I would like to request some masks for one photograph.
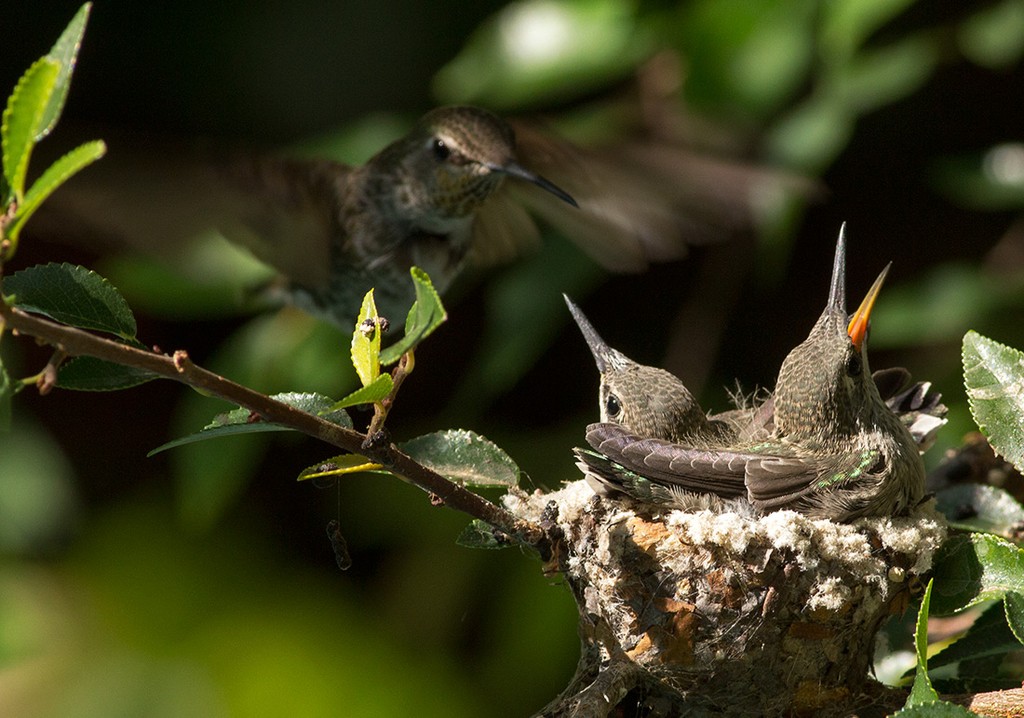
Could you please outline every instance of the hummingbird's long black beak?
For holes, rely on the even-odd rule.
[[[860,351],[867,335],[871,312],[891,265],[890,261],[875,280],[858,309],[851,317],[846,331],[855,347]]]
[[[581,331],[593,355],[600,373],[604,374],[607,370],[612,351],[600,336],[582,312],[570,299],[566,294],[562,295],[574,319]]]
[[[827,311],[841,313],[845,318],[846,312],[846,292],[845,287],[846,253],[845,221],[841,226],[835,252]]]
[[[510,161],[503,165],[499,165],[491,166],[490,169],[504,173],[509,175],[529,182],[545,190],[574,207],[579,206],[575,199],[569,194],[550,181],[524,168],[518,164]]]

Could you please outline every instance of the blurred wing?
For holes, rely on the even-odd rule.
[[[515,258],[521,251],[535,249],[540,244],[540,235],[536,224],[527,210],[508,193],[504,191],[499,191],[479,208],[474,216],[473,239],[467,258],[473,265],[486,267],[508,262]]]
[[[250,249],[257,257],[290,278],[306,286],[322,288],[329,284],[333,243],[344,243],[345,237],[334,237],[343,231],[341,220],[342,205],[350,170],[346,165],[328,160],[306,160],[267,156],[239,156],[220,165],[216,174],[221,194],[211,218],[215,221],[217,230],[230,240]]]
[[[331,233],[336,214],[337,183],[344,180],[346,166],[329,162],[310,162],[269,157],[223,159],[188,146],[137,138],[114,137],[105,158],[67,183],[40,210],[36,227],[57,237],[109,243],[167,259],[176,258],[191,239],[213,230],[251,250],[259,258],[289,277],[300,278],[304,284],[326,283],[330,261]]]
[[[640,272],[651,263],[669,261],[686,256],[689,246],[726,240],[731,233],[751,227],[757,223],[757,209],[767,187],[811,194],[813,185],[809,181],[731,161],[705,156],[677,145],[656,141],[633,141],[604,149],[582,148],[524,122],[513,122],[521,164],[556,184],[578,200],[578,210],[537,187],[521,182],[507,183],[506,190],[538,216],[571,239],[601,265],[616,272]]]

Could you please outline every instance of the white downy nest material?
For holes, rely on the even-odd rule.
[[[598,499],[582,479],[551,493],[512,491],[503,502],[512,513],[535,522],[554,520],[564,536],[560,565],[581,605],[582,621],[606,624],[618,645],[603,645],[606,657],[620,651],[653,673],[667,677],[682,692],[719,693],[724,705],[740,706],[746,695],[751,705],[766,706],[765,699],[784,705],[827,706],[847,695],[866,679],[876,631],[886,617],[908,605],[910,580],[927,572],[946,534],[946,523],[930,501],[909,517],[860,519],[849,524],[810,519],[791,510],[756,516],[740,502],[697,505],[692,509],[663,511],[619,500]]]

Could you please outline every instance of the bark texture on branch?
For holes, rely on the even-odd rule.
[[[915,579],[928,571],[946,533],[945,521],[929,505],[910,518],[863,519],[849,525],[810,519],[793,512],[777,512],[760,518],[728,511],[705,510],[651,515],[624,503],[597,499],[583,480],[550,494],[510,494],[505,505],[519,517],[555,525],[563,537],[556,552],[557,570],[563,572],[579,606],[582,655],[574,681],[540,716],[612,716],[622,702],[645,707],[642,715],[845,715],[876,696],[881,688],[868,676],[877,630],[888,616],[906,609]]]

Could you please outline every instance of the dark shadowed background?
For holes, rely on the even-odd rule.
[[[571,292],[609,343],[637,360],[674,369],[712,408],[724,408],[737,378],[747,390],[771,385],[782,358],[807,332],[824,305],[834,242],[841,222],[849,223],[849,296],[856,302],[887,261],[894,264],[874,315],[871,367],[904,365],[941,389],[952,411],[929,465],[971,428],[960,376],[960,341],[967,328],[1024,347],[1024,96],[1024,4],[1017,2],[626,2],[299,2],[263,6],[240,2],[152,4],[98,1],[92,13],[63,120],[53,138],[107,137],[111,155],[135,131],[259,147],[316,146],[360,162],[437,103],[470,102],[506,113],[581,117],[620,93],[644,58],[669,49],[684,70],[684,108],[724,136],[735,160],[766,163],[817,178],[826,189],[816,202],[795,203],[753,232],[640,275],[608,275],[565,241],[549,235],[541,251],[467,282],[448,300],[449,322],[422,346],[388,425],[399,440],[448,426],[474,429],[506,449],[526,472],[525,485],[552,488],[578,477],[570,451],[597,415],[595,366],[559,295]],[[539,562],[515,549],[486,553],[454,545],[467,520],[392,477],[354,476],[327,490],[294,481],[298,471],[331,455],[330,449],[302,437],[228,438],[146,458],[149,449],[201,426],[227,407],[166,382],[155,382],[123,393],[18,395],[13,433],[0,437],[0,714],[30,716],[524,716],[538,709],[568,683],[577,657],[574,602],[558,580],[542,577]],[[166,350],[185,347],[198,362],[264,390],[343,392],[351,378],[347,336],[292,313],[251,319],[184,272],[164,272],[148,262],[33,234],[31,223],[13,269],[44,261],[81,262],[112,278],[138,310],[141,338]],[[53,0],[4,12],[0,33],[0,85],[6,94],[29,64],[48,50],[78,6]],[[499,33],[526,17],[533,35],[564,47],[553,61],[504,66]],[[46,358],[24,342],[4,341],[4,362],[22,374],[32,374]],[[337,518],[354,564],[339,572],[324,527]]]

